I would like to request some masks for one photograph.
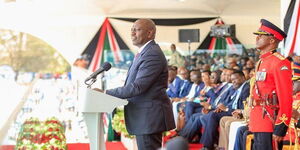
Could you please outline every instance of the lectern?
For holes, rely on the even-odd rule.
[[[103,123],[102,116],[104,112],[112,112],[115,108],[119,106],[126,105],[128,102],[125,100],[120,99],[103,93],[92,90],[88,88],[79,88],[78,99],[79,97],[79,111],[83,113],[84,120],[86,121],[88,131],[88,135],[90,140],[90,150],[105,150],[104,135]]]

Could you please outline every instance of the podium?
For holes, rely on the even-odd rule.
[[[119,106],[126,105],[128,102],[125,100],[120,99],[88,88],[79,88],[78,94],[79,104],[79,111],[83,113],[83,116],[85,121],[87,125],[88,132],[88,136],[90,140],[90,150],[105,150],[104,135],[104,129],[102,117],[104,112],[112,112],[115,108]]]

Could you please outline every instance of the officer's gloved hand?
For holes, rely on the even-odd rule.
[[[283,123],[276,125],[275,126],[273,134],[273,139],[277,141],[281,141],[286,134],[288,127],[289,126],[287,126]]]

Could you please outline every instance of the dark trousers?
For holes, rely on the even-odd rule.
[[[203,106],[198,103],[192,102],[188,101],[190,102],[186,102],[186,105],[184,110],[185,114],[186,122],[188,122],[191,116],[195,113],[201,113],[202,111]]]
[[[238,128],[236,135],[236,140],[234,146],[234,150],[246,150],[246,143],[247,135],[252,133],[249,130],[248,126],[242,126]]]
[[[138,148],[138,150],[156,150],[160,148],[161,148],[162,144],[162,133],[157,133],[155,134],[138,135],[136,135],[136,139]]]
[[[272,138],[272,134],[274,133],[268,132],[256,132],[252,133],[254,134],[254,139],[253,150],[271,150],[273,149]],[[284,143],[280,142],[278,144],[278,149],[281,150],[283,146],[283,144]]]
[[[179,133],[179,135],[185,138],[190,142],[192,142],[193,138],[198,134],[200,135],[201,133],[200,131],[202,127],[201,117],[204,115],[201,113],[196,113],[192,115],[189,120],[185,126]]]
[[[220,119],[225,116],[231,116],[231,112],[221,112],[217,113],[213,112],[209,112],[208,114],[203,116],[203,122],[206,122],[204,126],[204,131],[201,138],[200,143],[202,143],[204,146],[205,147],[210,149],[214,147],[214,143],[217,141],[218,137],[218,128]]]

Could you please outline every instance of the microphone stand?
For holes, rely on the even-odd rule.
[[[87,88],[91,88],[91,87],[97,80],[97,76],[96,76],[92,78],[91,79],[84,82],[87,86]],[[101,88],[102,90],[106,89],[106,84],[105,86],[104,77],[105,79],[104,72],[101,77]]]
[[[191,69],[192,68],[191,65],[191,40],[188,40],[188,54],[189,52],[188,57],[188,62],[189,66],[187,66]]]
[[[106,89],[107,87],[106,86],[105,77],[105,73],[104,71],[101,77],[101,86],[102,90]]]
[[[88,87],[90,89],[93,83],[94,84],[97,80],[97,78],[95,77],[91,79],[89,83],[88,84],[86,80],[85,83],[87,85],[87,89]]]

